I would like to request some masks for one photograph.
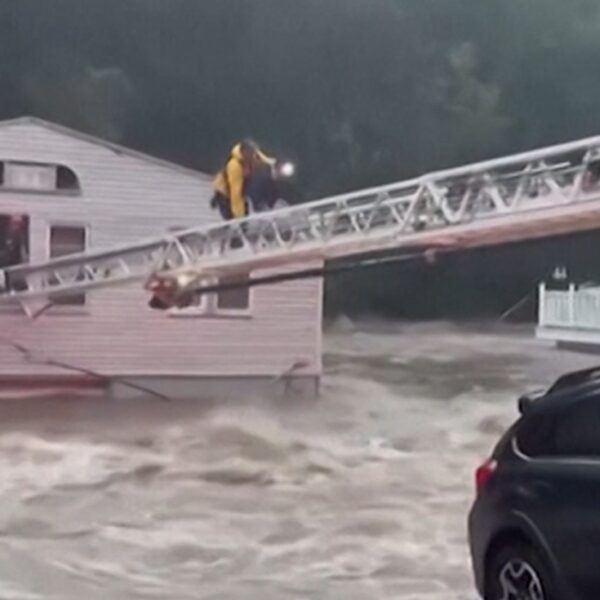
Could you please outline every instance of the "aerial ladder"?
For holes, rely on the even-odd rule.
[[[22,303],[30,316],[40,303],[60,296],[139,281],[151,290],[157,282],[170,282],[179,293],[200,289],[207,283],[264,270],[288,271],[315,261],[327,262],[349,257],[419,248],[438,249],[471,248],[583,231],[600,227],[600,136],[450,169],[433,172],[409,180],[331,197],[291,207],[254,214],[246,218],[200,226],[117,247],[74,254],[40,263],[13,266],[0,271],[0,303]]]

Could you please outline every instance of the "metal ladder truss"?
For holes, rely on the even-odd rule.
[[[306,260],[307,251],[323,260],[362,252],[361,242],[369,241],[371,250],[377,250],[377,239],[393,240],[433,229],[449,228],[504,216],[589,200],[591,196],[586,183],[600,164],[600,136],[447,170],[433,172],[414,179],[355,192],[278,210],[254,214],[244,219],[202,226],[119,247],[70,255],[42,263],[13,266],[0,273],[0,302],[27,302],[34,299],[51,298],[88,290],[157,277],[185,275],[190,281],[271,266],[289,266]]]

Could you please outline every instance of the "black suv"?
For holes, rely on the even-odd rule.
[[[567,374],[556,381],[549,390],[519,398],[520,417],[502,437],[490,457],[476,472],[477,496],[469,515],[468,526],[472,563],[478,591],[485,600],[600,600],[600,367]]]

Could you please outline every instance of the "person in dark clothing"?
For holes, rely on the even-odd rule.
[[[268,165],[263,164],[256,167],[252,175],[248,180],[244,191],[246,198],[250,205],[249,212],[260,212],[273,209],[278,197],[278,192],[276,183],[273,176],[272,168]]]
[[[248,190],[256,173],[273,167],[275,160],[265,155],[254,141],[247,139],[233,147],[222,170],[217,175],[214,181],[214,195],[211,200],[211,207],[218,209],[225,221],[244,217],[248,215],[248,208],[246,200]]]

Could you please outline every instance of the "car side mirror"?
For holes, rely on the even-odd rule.
[[[532,401],[529,395],[522,395],[518,400],[518,410],[521,415],[526,415],[529,411],[532,405]]]
[[[518,400],[518,409],[520,414],[524,416],[529,413],[534,404],[535,401],[545,393],[542,389],[522,395]]]

